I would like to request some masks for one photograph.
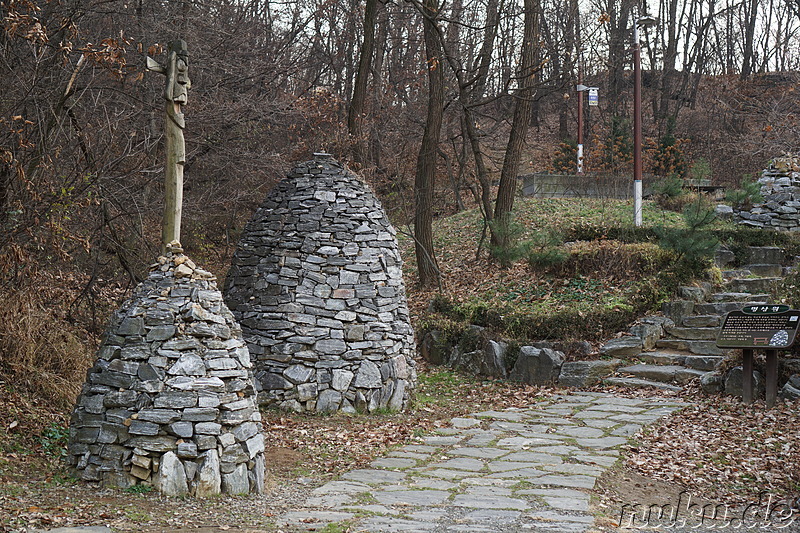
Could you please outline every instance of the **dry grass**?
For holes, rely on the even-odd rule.
[[[4,291],[0,296],[4,303],[0,308],[0,366],[2,373],[11,385],[43,399],[59,408],[70,408],[83,383],[86,371],[92,364],[95,344],[87,332],[71,325],[45,304],[40,293],[31,288],[13,291]]]

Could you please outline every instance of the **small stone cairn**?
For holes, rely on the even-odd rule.
[[[264,485],[264,442],[251,373],[249,352],[234,317],[224,303],[212,274],[199,268],[175,246],[152,267],[149,276],[113,316],[73,412],[68,448],[70,462],[81,479],[111,487],[126,488],[137,484],[152,485],[164,495],[205,497],[217,494],[262,493]]]
[[[225,301],[241,324],[254,364],[260,403],[294,411],[315,411],[372,412],[378,409],[403,410],[416,383],[413,330],[410,322],[395,231],[378,201],[366,185],[327,154],[316,154],[314,160],[300,164],[274,188],[246,226],[224,285]]]
[[[761,193],[764,198],[764,202],[753,206],[750,210],[734,211],[735,219],[739,224],[753,227],[785,231],[800,231],[800,155],[789,155],[773,160],[768,168],[763,171],[762,176],[758,181],[761,185]]]

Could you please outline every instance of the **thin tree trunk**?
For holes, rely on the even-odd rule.
[[[375,29],[377,17],[377,8],[378,0],[366,0],[364,20],[364,35],[352,98],[348,113],[348,129],[353,145],[353,157],[358,163],[365,164],[365,144],[362,124],[365,106],[367,86],[373,54]]]
[[[501,229],[495,224],[492,228],[492,244],[496,246],[506,246],[508,234],[507,229],[513,207],[516,188],[518,168],[524,146],[530,120],[531,105],[535,88],[535,75],[539,68],[536,62],[539,36],[538,21],[540,10],[539,0],[525,0],[525,21],[520,66],[517,76],[518,90],[515,96],[515,106],[512,127],[504,159],[495,207],[494,220],[500,223]]]
[[[435,0],[425,0],[423,7],[423,26],[429,84],[428,93],[428,108],[425,128],[417,162],[415,182],[415,224],[414,228],[415,242],[415,249],[420,285],[426,287],[439,285],[440,281],[439,271],[434,252],[432,226],[432,209],[439,139],[442,123],[444,103],[444,77],[441,63],[442,53],[441,41],[436,22],[438,7]]]

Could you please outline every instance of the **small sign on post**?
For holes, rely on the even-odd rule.
[[[743,348],[743,400],[747,403],[753,402],[753,366],[755,349],[764,349],[766,354],[766,402],[768,407],[773,407],[777,397],[777,368],[778,350],[788,350],[795,342],[800,321],[800,311],[790,309],[787,305],[766,304],[745,306],[741,311],[732,311],[727,314],[717,336],[716,345],[721,348]]]
[[[588,88],[588,100],[589,106],[599,106],[599,101],[598,88],[594,87]]]

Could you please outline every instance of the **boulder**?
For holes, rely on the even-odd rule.
[[[570,387],[585,387],[597,384],[604,378],[614,373],[617,368],[623,364],[622,360],[616,359],[585,361],[566,362],[562,364],[558,380],[559,385]]]
[[[602,346],[600,350],[600,354],[615,357],[628,357],[638,355],[643,349],[643,341],[640,337],[634,336],[624,336],[609,341]]]
[[[483,358],[481,362],[480,374],[498,378],[506,378],[505,356],[507,349],[506,343],[489,340],[485,345],[483,351]]]
[[[724,380],[721,372],[715,371],[711,371],[703,375],[700,379],[700,386],[704,393],[711,394],[716,394],[720,392],[724,389]]]
[[[540,385],[551,384],[557,380],[563,363],[565,359],[563,353],[547,348],[540,349],[530,346],[523,346],[512,370],[509,377],[511,380],[518,381],[534,385]]]
[[[742,397],[743,393],[743,370],[740,365],[729,370],[724,379],[724,391],[726,395]],[[759,372],[754,370],[753,373],[754,384],[753,389],[754,399],[763,396],[765,389],[765,382],[763,377]]]

